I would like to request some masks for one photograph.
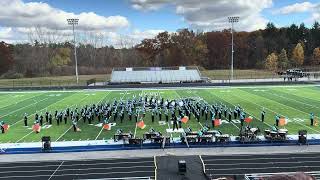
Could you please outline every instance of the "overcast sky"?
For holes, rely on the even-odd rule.
[[[40,1],[34,0],[0,0],[0,41],[5,41],[10,43],[27,42],[30,38],[27,34],[34,27],[40,27],[45,31],[62,32],[66,34],[66,38],[71,38],[70,34],[71,32],[66,21],[67,18],[79,18],[78,32],[84,31],[105,36],[108,43],[117,46],[121,40],[125,38],[130,39],[135,43],[144,38],[150,38],[162,31],[174,32],[178,29],[187,28],[204,31],[219,30],[230,27],[227,21],[227,16],[240,16],[240,21],[234,28],[239,31],[251,31],[264,28],[267,22],[274,22],[278,27],[283,26],[287,26],[293,23],[299,24],[303,22],[310,27],[315,20],[320,20],[320,0],[311,0],[307,1],[297,0],[44,0]]]

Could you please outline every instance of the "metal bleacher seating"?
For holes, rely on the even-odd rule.
[[[190,82],[196,82],[201,81],[201,76],[199,71],[197,67],[174,67],[166,68],[154,67],[151,67],[147,68],[117,68],[113,69],[111,77],[111,82],[114,83],[169,83]]]

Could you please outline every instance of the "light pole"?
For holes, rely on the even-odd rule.
[[[77,85],[79,81],[78,73],[78,69],[77,56],[76,43],[74,27],[75,25],[79,25],[78,24],[79,19],[75,19],[73,18],[71,19],[67,19],[68,25],[72,25],[73,30],[74,46],[74,51],[75,63],[76,71],[76,75]]]
[[[232,52],[231,67],[231,80],[233,80],[233,72],[234,56],[234,38],[233,34],[234,24],[235,23],[239,22],[239,17],[228,17],[229,23],[233,24],[232,25],[231,31],[232,37]]]

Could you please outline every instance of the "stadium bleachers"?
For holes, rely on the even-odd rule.
[[[201,81],[201,76],[199,71],[197,67],[177,67],[165,68],[155,67],[151,67],[149,68],[125,68],[119,69],[121,68],[113,69],[113,71],[111,77],[111,82],[114,83],[167,83],[188,82],[194,82]]]

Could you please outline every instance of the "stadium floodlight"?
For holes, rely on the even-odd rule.
[[[229,23],[233,24],[232,25],[231,31],[232,37],[232,51],[231,66],[231,80],[233,80],[233,72],[234,56],[234,38],[233,34],[234,24],[235,23],[239,22],[239,17],[234,17],[234,16],[232,17],[228,17]]]
[[[74,53],[75,61],[76,75],[77,85],[79,81],[78,73],[78,69],[77,56],[76,44],[75,31],[75,25],[79,25],[78,24],[79,19],[71,18],[73,19],[67,19],[68,25],[71,25],[73,29],[74,47]]]

